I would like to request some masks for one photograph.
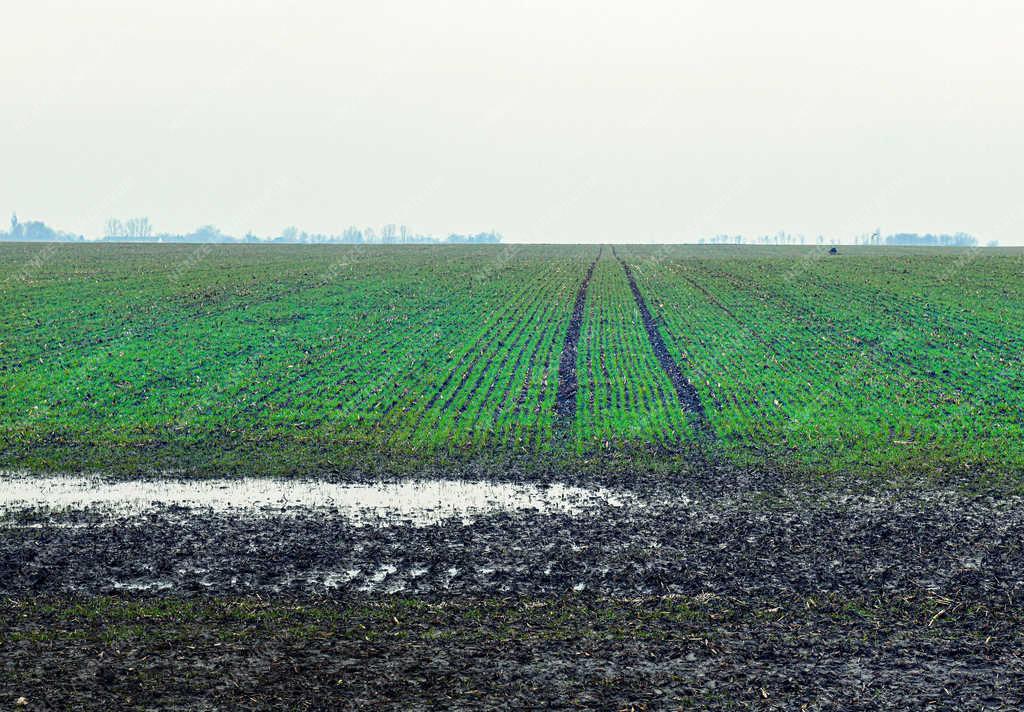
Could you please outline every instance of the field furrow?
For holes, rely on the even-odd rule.
[[[650,441],[668,448],[676,448],[693,437],[693,432],[687,421],[687,414],[677,399],[673,385],[661,367],[645,330],[641,314],[633,295],[626,273],[613,255],[607,250],[596,263],[584,310],[576,367],[579,380],[576,408],[575,429],[579,448],[585,451],[621,445],[628,446]]]
[[[443,458],[501,458],[503,454],[627,452],[640,445],[686,454],[702,440],[727,461],[779,463],[816,470],[967,472],[1015,471],[1024,466],[1024,258],[1017,252],[844,248],[838,256],[817,248],[581,247],[264,247],[96,245],[63,246],[40,261],[38,245],[4,245],[0,251],[0,449],[8,466],[227,469],[252,466],[248,452],[275,452],[266,465],[277,471],[354,467],[354,463],[422,462]]]
[[[983,463],[998,451],[1020,453],[1011,443],[1021,435],[1024,400],[1019,352],[1007,346],[1018,336],[993,332],[990,325],[1003,317],[972,302],[971,310],[950,310],[951,292],[972,292],[979,271],[968,269],[937,282],[938,273],[955,269],[955,261],[894,259],[895,267],[882,252],[811,260],[794,251],[789,258],[754,258],[726,250],[705,252],[684,248],[632,248],[623,250],[636,265],[634,272],[641,291],[648,296],[670,352],[681,362],[692,362],[697,388],[708,409],[708,420],[728,450],[792,458],[822,466],[882,467],[887,462],[953,461]],[[1000,302],[998,313],[1021,309],[1021,301]],[[904,270],[920,272],[903,289],[898,278]],[[918,284],[929,284],[929,302],[919,299]]]

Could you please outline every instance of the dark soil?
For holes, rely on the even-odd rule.
[[[891,709],[1017,709],[1024,702],[1021,612],[1018,608],[996,609],[946,599],[893,597],[862,601],[824,598],[746,603],[719,599],[643,599],[624,601],[567,596],[543,600],[516,598],[473,600],[455,597],[443,606],[396,598],[373,601],[352,596],[341,603],[306,600],[209,599],[39,598],[0,602],[2,669],[0,695],[9,704],[24,696],[28,708],[318,709],[356,708],[387,709],[676,709],[680,708],[858,710]]]
[[[1022,601],[1024,597],[1024,501],[1013,496],[985,496],[935,488],[867,493],[841,488],[792,487],[781,479],[734,478],[721,488],[710,480],[668,484],[638,479],[623,489],[623,506],[603,505],[576,515],[527,512],[489,514],[470,523],[451,521],[424,527],[395,521],[359,527],[340,517],[295,509],[267,518],[244,513],[195,516],[169,504],[143,517],[115,519],[92,512],[8,512],[0,532],[0,668],[9,701],[23,695],[38,707],[360,707],[407,708],[466,707],[735,707],[832,709],[1019,708],[1024,688]]]
[[[561,423],[571,423],[576,411],[576,396],[578,385],[576,366],[578,346],[585,307],[587,290],[595,268],[602,255],[603,247],[601,247],[597,257],[589,267],[579,288],[559,361],[558,376],[558,387],[556,396],[555,413]]]
[[[1024,506],[1018,498],[997,499],[950,492],[866,495],[836,493],[808,496],[758,490],[710,496],[649,485],[627,493],[631,501],[619,507],[603,504],[579,513],[493,512],[468,523],[454,519],[429,526],[382,520],[380,526],[360,526],[345,518],[296,508],[274,517],[216,513],[199,516],[170,504],[147,515],[119,519],[92,511],[55,514],[32,510],[8,516],[0,536],[0,594],[105,594],[138,587],[223,595],[319,592],[336,596],[363,588],[386,592],[407,592],[432,601],[456,595],[558,595],[577,590],[612,596],[716,594],[739,598],[834,594],[853,598],[896,593],[925,593],[1001,605],[1024,600]],[[347,571],[355,571],[348,582],[336,580]]]
[[[668,350],[641,292],[636,283],[631,270],[627,262],[616,254],[613,247],[613,253],[619,261],[625,273],[638,308],[651,346],[659,363],[673,385],[682,408],[691,415],[690,422],[699,435],[707,439],[713,437],[713,430],[707,420],[703,405],[695,387],[683,374],[681,369]]]

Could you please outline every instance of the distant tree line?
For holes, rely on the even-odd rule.
[[[245,244],[495,244],[501,242],[502,236],[494,231],[471,234],[452,234],[442,237],[412,233],[406,226],[390,224],[377,229],[372,227],[349,227],[339,234],[310,233],[291,227],[285,228],[280,235],[270,237],[258,236],[248,232],[243,238],[224,234],[214,225],[203,225],[187,234],[155,233],[148,217],[124,219],[110,218],[105,223],[103,236],[91,242],[196,243]],[[87,240],[82,236],[55,230],[38,221],[21,222],[13,215],[9,232],[0,232],[0,240],[13,241],[77,242]]]
[[[20,222],[15,213],[10,219],[10,230],[5,233],[0,233],[0,240],[43,242],[67,242],[84,241],[84,236],[55,230],[39,221]]]
[[[120,238],[146,238],[152,236],[152,227],[147,217],[126,219],[125,222],[115,218],[109,218],[105,226],[104,237],[109,240]]]
[[[493,244],[501,242],[502,236],[496,232],[483,232],[472,234],[450,234],[443,238],[427,235],[413,233],[404,225],[387,224],[376,230],[374,227],[360,228],[353,226],[346,229],[340,234],[307,233],[294,227],[285,228],[279,236],[270,238],[269,242],[282,243],[295,243],[318,244],[331,243],[350,244]],[[255,237],[247,234],[246,240]]]
[[[932,234],[900,233],[883,236],[879,229],[869,234],[854,236],[853,243],[859,245],[969,247],[979,245],[977,238],[961,232],[953,234]],[[834,238],[827,239],[820,235],[813,239],[809,239],[803,235],[794,235],[780,231],[773,235],[766,235],[749,239],[740,235],[717,235],[713,237],[700,239],[698,244],[761,245],[785,245],[828,244],[835,245],[840,243]],[[989,241],[986,246],[993,247],[998,245],[998,241]]]
[[[97,241],[110,242],[260,244],[493,244],[502,242],[502,236],[494,231],[471,234],[452,234],[442,237],[413,233],[404,225],[387,224],[379,228],[348,227],[339,234],[309,233],[293,226],[285,228],[279,235],[268,237],[248,233],[242,237],[228,236],[212,225],[203,225],[187,234],[155,233],[148,217],[124,219],[111,218],[105,223],[103,236]],[[860,245],[970,247],[980,244],[976,238],[966,233],[936,234],[899,233],[883,236],[879,229],[869,234],[857,236],[852,241]],[[9,232],[0,232],[0,241],[77,242],[87,240],[81,235],[55,230],[39,221],[21,222],[12,214]],[[750,238],[739,235],[718,235],[698,240],[699,244],[727,245],[775,245],[840,244],[835,238],[827,239],[821,235],[812,238],[781,232]],[[998,246],[998,241],[989,241],[986,246]]]
[[[728,235],[724,234],[700,239],[697,244],[712,244],[719,245],[723,244],[738,245],[795,245],[818,244],[837,244],[835,239],[826,240],[823,236],[819,235],[811,240],[804,235],[795,235],[780,231],[772,235],[766,235],[750,238],[740,235]]]
[[[883,243],[887,245],[907,245],[930,246],[959,247],[969,247],[978,245],[978,240],[974,237],[965,233],[945,234],[931,234],[899,233],[886,236]]]

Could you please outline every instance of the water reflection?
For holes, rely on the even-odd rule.
[[[424,525],[452,518],[470,519],[475,515],[491,511],[536,509],[540,511],[574,513],[603,502],[619,506],[622,496],[604,488],[589,489],[558,484],[547,486],[439,479],[375,484],[334,484],[316,480],[291,480],[255,478],[189,480],[176,478],[115,481],[96,476],[64,475],[40,476],[0,472],[0,511],[45,508],[51,510],[103,510],[119,516],[139,515],[169,506],[198,511],[250,513],[257,516],[278,516],[301,511],[320,511],[367,523],[382,523],[398,520]]]

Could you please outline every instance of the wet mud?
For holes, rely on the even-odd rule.
[[[24,697],[29,708],[320,709],[787,709],[828,710],[927,709],[1019,709],[1023,701],[1020,611],[985,609],[937,599],[895,599],[854,603],[829,600],[764,602],[754,606],[723,601],[638,600],[614,602],[572,597],[549,600],[497,599],[479,603],[455,599],[443,605],[357,601],[336,608],[319,603],[220,599],[199,605],[165,599],[160,606],[127,599],[0,601],[0,617],[7,621],[0,695],[12,700]]]
[[[978,495],[938,488],[869,492],[839,487],[814,492],[770,479],[734,480],[729,488],[634,481],[606,496],[564,488],[573,506],[485,506],[427,518],[393,508],[366,513],[318,500],[222,507],[200,502],[153,501],[128,511],[100,503],[8,504],[0,517],[0,588],[5,608],[0,653],[8,692],[64,706],[89,691],[90,699],[185,707],[370,706],[389,708],[552,706],[677,708],[681,706],[833,709],[1018,707],[1024,674],[1021,602],[1024,598],[1024,501],[1014,496]],[[236,609],[240,600],[270,607],[254,619],[197,613],[193,606]],[[117,619],[80,617],[99,600],[135,611]],[[171,603],[191,607],[180,616],[160,619]],[[332,612],[325,619],[304,611],[310,607]],[[138,611],[159,602],[158,613]]]
[[[578,388],[578,377],[576,371],[578,348],[585,308],[587,292],[595,268],[603,253],[603,247],[600,247],[596,258],[589,267],[579,288],[559,361],[558,376],[558,385],[556,394],[555,413],[559,423],[564,427],[571,423],[576,413],[576,396]]]
[[[623,490],[612,498],[575,493],[576,507],[484,510],[452,514],[436,522],[411,513],[353,511],[326,503],[321,507],[282,504],[274,508],[224,510],[153,501],[144,511],[124,514],[113,508],[8,508],[0,522],[0,593],[109,593],[126,588],[233,594],[315,593],[340,596],[353,591],[410,593],[433,600],[453,595],[549,595],[583,591],[608,596],[715,594],[736,597],[834,594],[855,597],[895,592],[922,593],[1001,604],[1024,600],[1024,507],[1018,498],[973,497],[954,491],[876,494],[834,493],[815,496],[754,491],[708,496],[649,486],[643,490]]]

